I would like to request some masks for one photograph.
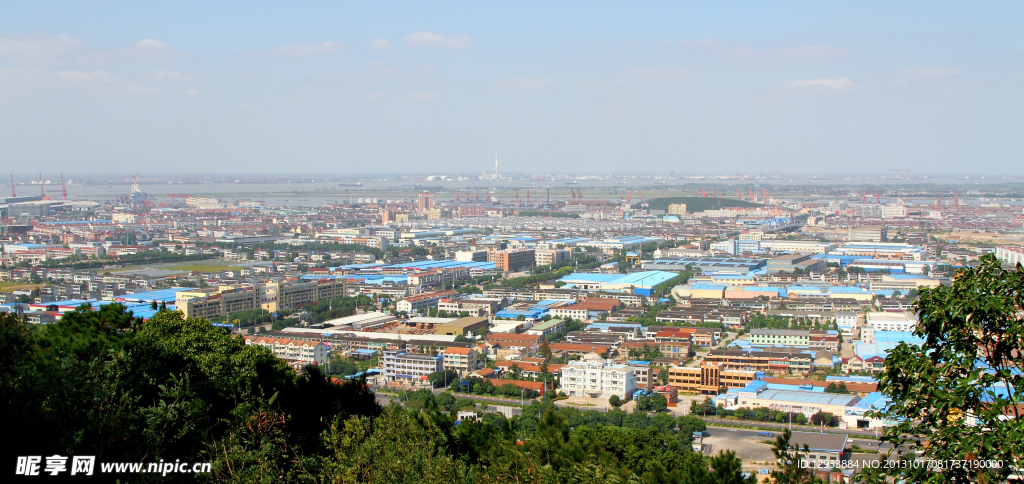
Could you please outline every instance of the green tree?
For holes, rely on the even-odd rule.
[[[1024,305],[1024,268],[1019,264],[1012,270],[1005,270],[993,255],[981,257],[979,266],[958,270],[951,286],[922,288],[916,304],[920,319],[914,333],[925,341],[921,344],[902,343],[888,353],[877,389],[891,400],[891,404],[874,415],[897,423],[886,428],[881,440],[918,457],[938,461],[987,461],[1018,462],[1024,454],[1024,421],[1018,413],[1023,403],[1020,389],[1024,389],[1021,356],[1024,352],[1024,321],[1020,312]],[[1000,469],[984,469],[971,466],[934,472],[928,469],[881,469],[878,474],[914,482],[958,482],[972,480],[991,482],[1005,479],[1011,471],[1007,464]]]
[[[810,452],[806,443],[802,449],[791,443],[792,433],[786,428],[775,440],[772,447],[772,452],[776,458],[778,469],[771,471],[770,476],[777,484],[816,484],[822,481],[813,477],[812,469],[801,464],[802,458]]]

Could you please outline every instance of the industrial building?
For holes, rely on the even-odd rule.
[[[484,331],[488,330],[489,326],[489,322],[487,317],[464,317],[448,323],[443,324],[435,328],[436,334],[446,335],[463,336],[479,335]]]
[[[804,273],[815,272],[822,273],[827,271],[827,263],[823,260],[815,258],[811,255],[807,254],[792,254],[775,257],[767,261],[767,269],[770,274],[785,273],[791,273],[798,270]]]
[[[763,268],[766,264],[766,259],[740,259],[716,257],[699,257],[695,258],[663,259],[642,262],[642,267],[647,270],[674,271],[694,270],[698,269],[704,273],[721,273],[744,274]]]

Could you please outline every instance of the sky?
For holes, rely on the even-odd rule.
[[[528,173],[884,173],[895,168],[936,175],[1024,175],[1024,2],[595,2],[117,2],[9,2],[0,16],[0,171],[86,174],[249,173],[255,174],[478,173],[491,168],[498,153],[502,171]]]

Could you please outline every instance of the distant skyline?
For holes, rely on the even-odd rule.
[[[0,175],[37,173],[113,174],[478,173],[493,169],[494,153],[500,153],[501,173],[749,173],[778,171],[812,173],[884,173],[891,169],[911,169],[915,174],[1024,175],[1024,32],[1024,4],[1009,2],[972,4],[771,2],[622,4],[591,2],[533,3],[315,3],[301,4],[178,2],[166,5],[111,2],[34,2],[9,6],[0,18]]]

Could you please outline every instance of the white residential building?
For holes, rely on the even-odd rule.
[[[321,342],[296,339],[263,337],[245,336],[246,344],[262,346],[269,349],[277,357],[292,363],[325,365],[329,357],[329,347]]]
[[[563,366],[561,370],[561,390],[570,396],[584,396],[608,398],[614,395],[627,400],[637,388],[634,368],[628,366],[612,364],[595,353],[589,353],[580,360]]]
[[[898,311],[896,312],[868,312],[865,316],[865,326],[871,328],[876,331],[913,331],[917,324],[918,320],[916,314],[911,311]]]
[[[441,355],[410,354],[403,351],[385,351],[382,360],[385,378],[389,381],[403,381],[407,383],[425,383],[429,374],[443,370],[443,359]]]

